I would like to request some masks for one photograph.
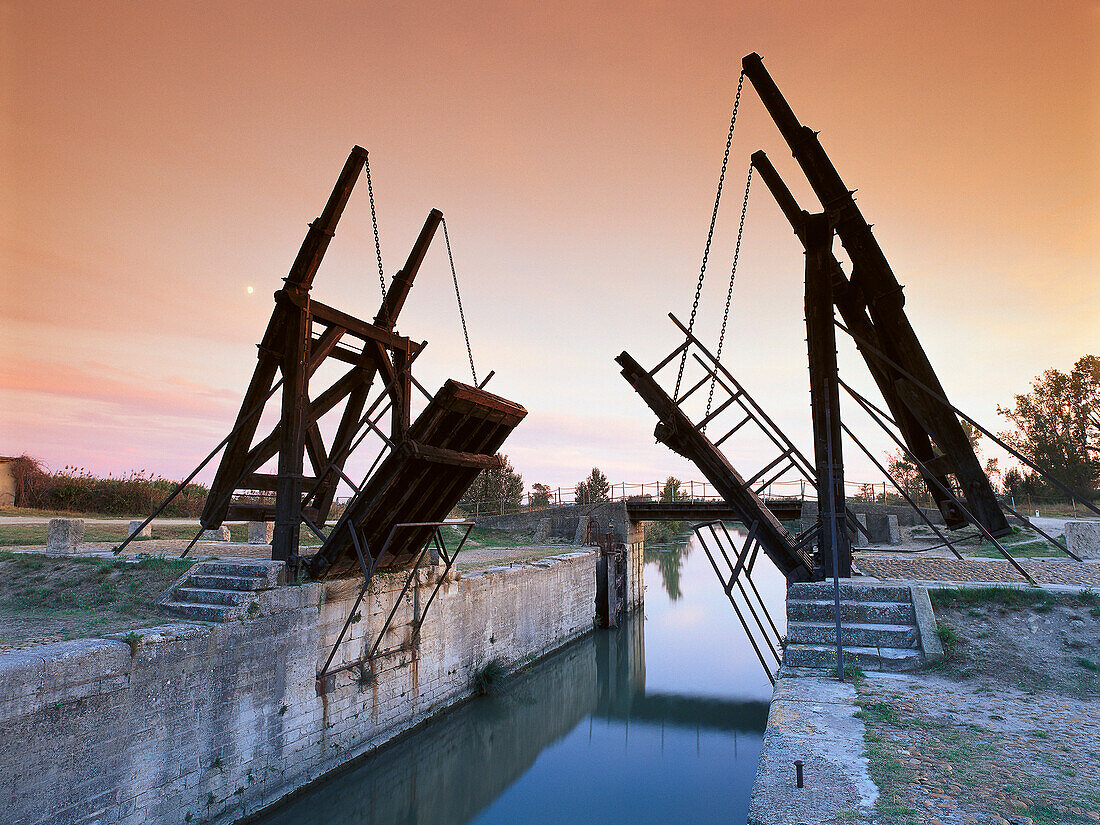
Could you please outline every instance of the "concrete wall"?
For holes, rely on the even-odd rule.
[[[551,536],[572,541],[576,534],[580,519],[594,519],[599,525],[601,532],[605,531],[609,522],[613,524],[613,530],[618,540],[630,545],[642,542],[645,537],[640,522],[629,522],[625,502],[618,501],[584,505],[565,505],[505,515],[478,517],[476,521],[478,527],[507,530],[535,530],[543,519],[549,518],[551,522]]]
[[[12,471],[15,459],[8,457],[0,457],[0,506],[4,506],[9,507],[14,506],[15,501],[16,487]]]
[[[892,515],[897,516],[899,525],[911,527],[925,524],[918,514],[906,504],[896,505],[887,505],[848,499],[845,504],[850,511],[857,514],[876,515]],[[808,500],[803,503],[802,521],[804,526],[811,524],[816,521],[818,510],[816,501]],[[943,526],[945,522],[941,513],[935,508],[921,508],[923,512],[934,525]]]
[[[432,571],[405,595],[379,653],[364,669],[339,671],[322,692],[316,677],[344,620],[350,615],[358,586],[354,579],[266,590],[258,615],[222,624],[179,624],[142,631],[141,639],[64,642],[0,654],[0,806],[6,823],[229,823],[264,807],[470,695],[476,670],[495,657],[513,666],[550,651],[593,628],[594,554],[571,553],[525,566],[501,569],[444,583],[416,639],[411,628],[436,582]],[[378,575],[357,613],[359,617],[337,652],[333,667],[360,660],[396,601],[403,578]],[[637,606],[642,597],[640,548],[630,556],[631,600]]]

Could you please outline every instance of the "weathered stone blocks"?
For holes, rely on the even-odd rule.
[[[230,531],[228,525],[223,525],[217,528],[203,531],[200,538],[204,541],[230,541]]]
[[[411,631],[438,579],[422,572],[409,592],[401,594],[405,576],[378,574],[361,603],[355,606],[361,579],[275,587],[283,565],[248,559],[223,559],[213,575],[196,572],[188,587],[233,589],[247,567],[264,566],[267,589],[248,591],[262,609],[225,622],[160,626],[105,640],[60,643],[0,654],[0,820],[96,822],[105,823],[228,823],[247,816],[470,695],[475,669],[494,656],[513,664],[541,655],[592,629],[593,553],[566,553],[549,560],[548,566],[520,566],[444,582],[415,639]],[[365,687],[354,670],[396,604],[394,621],[369,669],[374,681]],[[316,677],[347,618],[354,618],[332,664],[352,666],[335,674],[322,697]],[[643,553],[632,548],[629,581],[632,599],[641,600]]]
[[[128,535],[135,537],[151,537],[151,522],[148,524],[143,526],[143,520],[137,520],[133,521],[130,521],[128,527]]]
[[[50,520],[47,533],[47,550],[61,552],[74,552],[83,541],[85,532],[85,523],[83,519],[54,518]]]
[[[873,543],[880,544],[897,544],[901,541],[900,533],[899,520],[897,516],[880,513],[872,513],[867,516],[867,528]]]
[[[536,544],[543,544],[549,541],[551,529],[551,519],[547,518],[543,518],[539,522],[534,535],[533,542]]]
[[[1065,536],[1069,550],[1083,559],[1100,560],[1100,520],[1070,520],[1065,523]]]
[[[247,527],[248,543],[260,545],[271,544],[273,539],[274,524],[270,522],[249,521]]]

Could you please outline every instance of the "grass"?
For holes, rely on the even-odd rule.
[[[508,674],[508,669],[504,661],[498,658],[491,658],[480,668],[475,671],[474,678],[474,685],[476,693],[480,695],[489,695],[497,690]]]
[[[947,625],[939,624],[937,627],[937,634],[945,650],[948,651],[960,642],[960,637],[954,629]]]
[[[46,544],[48,524],[16,524],[0,525],[0,547],[41,546]],[[153,540],[190,541],[194,536],[198,528],[197,520],[194,524],[183,524],[159,525],[154,521],[151,537],[137,537],[129,547],[140,548],[140,543]],[[106,542],[119,543],[128,536],[128,524],[104,524],[91,520],[85,520],[84,543]],[[303,547],[315,547],[321,544],[320,539],[303,527],[299,543]],[[230,525],[230,540],[240,542],[246,541],[246,527],[240,524]]]
[[[997,606],[1012,610],[1033,609],[1040,605],[1054,604],[1059,599],[1040,589],[993,585],[980,587],[930,590],[929,597],[934,606],[949,607],[962,607],[982,605],[987,606]],[[1071,595],[1065,598],[1076,598]]]
[[[506,548],[531,546],[534,536],[533,531],[515,531],[475,527],[470,530],[470,534],[463,548],[468,549],[479,547],[497,547]],[[449,551],[457,547],[466,528],[444,526],[441,531]]]
[[[194,561],[148,556],[137,560],[85,558],[51,558],[36,554],[0,550],[0,647],[46,638],[51,640],[101,636],[123,632],[164,621],[154,603],[162,592],[192,565]],[[136,638],[130,645],[136,647]]]
[[[1054,547],[1037,533],[1028,529],[1013,527],[1010,535],[997,539],[1012,558],[1052,557],[1068,558],[1063,550]],[[983,539],[979,544],[959,544],[964,555],[988,558],[1004,558],[999,550],[990,542]],[[1065,548],[1065,537],[1055,537],[1060,547]]]
[[[11,524],[0,526],[0,546],[33,546],[46,544],[48,524]],[[128,526],[123,524],[98,524],[93,521],[86,521],[84,542],[120,542],[128,536]],[[166,525],[160,526],[153,524],[152,539],[191,540],[198,526],[182,525]],[[144,537],[135,539],[136,543],[150,540]],[[238,531],[243,529],[237,526]]]

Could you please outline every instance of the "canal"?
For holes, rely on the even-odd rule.
[[[468,702],[257,819],[263,825],[395,825],[496,825],[500,823],[602,823],[745,822],[772,689],[703,551],[694,538],[664,550],[647,548],[645,609],[619,630],[597,631],[527,668],[495,694]],[[762,553],[753,577],[780,630],[785,632],[783,579]]]

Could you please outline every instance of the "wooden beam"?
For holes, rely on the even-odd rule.
[[[418,344],[405,337],[370,323],[361,320],[342,311],[312,299],[308,299],[308,305],[314,321],[330,326],[341,327],[347,332],[365,341],[375,341],[392,350],[414,351],[419,348]],[[292,303],[300,308],[305,306],[307,299],[281,290],[276,296],[283,295]]]
[[[435,464],[482,469],[499,469],[504,466],[502,457],[498,455],[485,455],[448,449],[424,444],[409,440],[404,440],[400,448],[413,458],[424,460]]]
[[[333,326],[328,328],[316,339],[312,340],[310,350],[309,375],[312,376],[337,345],[346,330],[340,327]]]

